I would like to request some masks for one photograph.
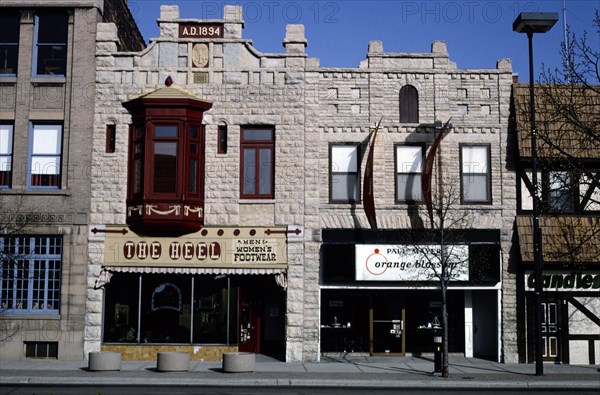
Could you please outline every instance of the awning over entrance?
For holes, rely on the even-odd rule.
[[[105,234],[104,247],[104,260],[103,269],[96,282],[96,287],[100,287],[109,282],[113,273],[180,274],[233,275],[275,275],[282,287],[286,288],[285,274],[287,270],[287,227],[205,227],[201,231],[178,237],[170,237],[150,236],[138,234],[126,226],[109,226],[95,232]]]
[[[260,275],[285,273],[286,269],[280,268],[213,268],[201,267],[197,268],[177,267],[144,267],[110,266],[105,266],[104,269],[113,272],[138,273],[165,274],[198,274],[221,275]]]

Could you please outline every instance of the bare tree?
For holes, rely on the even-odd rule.
[[[586,31],[579,37],[569,30],[561,50],[562,68],[548,69],[544,67],[540,79],[540,84],[536,89],[536,114],[541,122],[538,133],[540,143],[539,155],[550,166],[562,168],[563,172],[559,177],[568,177],[573,173],[577,174],[578,180],[556,179],[555,185],[571,185],[573,180],[586,188],[580,188],[582,204],[586,206],[600,204],[600,193],[589,193],[590,189],[598,188],[600,180],[600,172],[588,165],[589,161],[597,159],[600,148],[600,48],[590,42]],[[600,36],[600,15],[597,9],[592,27]],[[568,200],[563,203],[569,204]]]
[[[466,281],[469,277],[469,253],[463,231],[471,227],[473,221],[468,211],[456,209],[460,206],[460,193],[457,189],[455,183],[447,183],[437,189],[432,197],[433,213],[430,230],[423,229],[415,231],[413,240],[410,245],[404,246],[403,249],[416,256],[415,263],[418,273],[418,283],[423,284],[433,284],[440,290],[442,320],[441,324],[442,336],[442,377],[449,377],[448,347],[449,343],[448,299],[447,294],[451,281]]]
[[[597,9],[592,24],[595,35],[590,37],[586,32],[578,36],[568,29],[567,40],[561,48],[562,66],[554,69],[544,68],[540,76],[540,83],[535,86],[539,169],[542,173],[542,191],[540,207],[544,216],[555,217],[545,220],[542,216],[544,262],[575,264],[596,260],[600,238],[600,220],[591,213],[600,209],[600,50],[598,44],[600,33],[600,14]],[[526,85],[517,85],[514,92],[517,129],[519,133],[519,145],[522,157],[528,157],[530,148],[529,101]]]

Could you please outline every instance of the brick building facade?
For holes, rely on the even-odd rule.
[[[499,60],[495,69],[459,69],[450,59],[444,42],[433,42],[430,53],[385,53],[382,42],[370,42],[366,58],[357,68],[324,68],[307,54],[303,25],[288,25],[283,39],[284,53],[262,54],[243,36],[242,8],[225,5],[223,20],[181,20],[176,6],[161,6],[160,35],[141,52],[117,52],[118,31],[114,24],[99,24],[96,46],[97,76],[88,257],[85,351],[120,350],[126,359],[154,359],[156,350],[186,350],[196,359],[219,359],[224,350],[258,351],[288,361],[315,361],[325,352],[361,352],[384,355],[428,352],[440,301],[436,288],[417,272],[408,277],[391,269],[383,278],[370,266],[370,251],[390,251],[386,259],[402,261],[410,245],[421,245],[415,234],[428,235],[429,221],[419,186],[425,158],[442,124],[451,118],[451,126],[435,157],[433,190],[438,192],[452,189],[456,200],[452,215],[468,222],[453,230],[464,250],[465,272],[450,288],[450,351],[510,362],[517,361],[515,273],[511,245],[516,208],[516,186],[508,124],[512,76],[510,60]],[[378,228],[370,227],[361,199],[372,127],[381,121],[373,153],[373,189]]]

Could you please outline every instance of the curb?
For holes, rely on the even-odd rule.
[[[591,380],[587,381],[545,381],[497,381],[465,380],[433,378],[428,380],[383,379],[377,380],[343,380],[335,379],[327,380],[307,378],[249,378],[228,379],[226,383],[230,387],[296,387],[329,388],[335,387],[350,388],[391,388],[416,389],[433,387],[437,388],[464,389],[551,389],[565,388],[574,389],[600,389],[600,382]],[[78,387],[107,386],[148,386],[171,387],[175,386],[186,387],[194,386],[213,387],[223,387],[223,381],[215,379],[182,377],[166,377],[161,375],[160,378],[151,378],[127,377],[124,383],[115,383],[115,377],[71,377],[67,378],[53,377],[13,377],[7,376],[0,377],[0,385],[5,386],[9,385],[24,386],[33,385],[37,386],[44,385]]]

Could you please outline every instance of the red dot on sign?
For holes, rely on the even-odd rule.
[[[374,251],[377,255],[379,253],[379,249],[375,249]]]

